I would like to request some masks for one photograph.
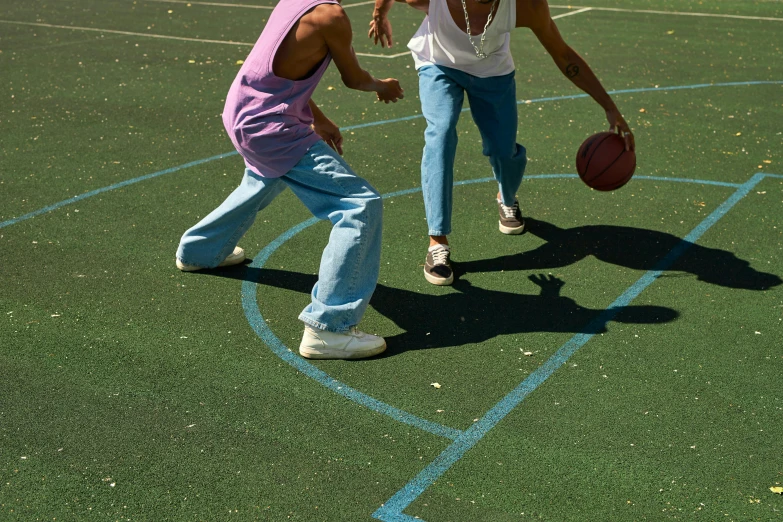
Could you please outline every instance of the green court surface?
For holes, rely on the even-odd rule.
[[[425,123],[420,114],[416,72],[404,46],[422,19],[420,13],[399,4],[391,12],[396,42],[391,49],[375,48],[365,36],[373,5],[346,1],[361,64],[378,77],[399,77],[407,97],[389,106],[344,87],[332,66],[313,97],[344,132],[346,160],[385,196],[381,279],[360,328],[387,337],[387,353],[365,361],[305,361],[296,353],[303,326],[295,317],[307,303],[328,232],[288,190],[266,209],[240,243],[253,258],[246,266],[183,274],[173,264],[180,235],[224,199],[239,183],[244,167],[222,128],[220,115],[229,85],[268,17],[273,3],[94,0],[0,2],[0,413],[0,520],[268,521],[658,521],[767,521],[783,519],[783,497],[769,489],[783,486],[783,164],[783,54],[783,3],[776,1],[605,0],[551,8],[562,35],[592,66],[636,133],[638,166],[633,181],[611,194],[590,190],[575,175],[574,157],[582,140],[607,127],[602,109],[563,78],[529,30],[514,33],[520,142],[529,150],[528,169],[518,196],[530,230],[519,237],[499,234],[491,172],[469,112],[460,118],[452,257],[459,277],[452,287],[430,286],[421,275],[427,243],[419,170]]]

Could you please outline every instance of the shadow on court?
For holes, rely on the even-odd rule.
[[[680,315],[670,308],[646,305],[621,307],[607,310],[586,308],[559,293],[565,282],[553,276],[536,275],[528,278],[541,288],[540,295],[526,295],[479,288],[464,279],[456,280],[453,286],[459,292],[437,296],[408,291],[379,284],[371,300],[371,306],[402,329],[403,333],[386,338],[388,348],[383,356],[389,356],[409,350],[450,347],[484,342],[499,335],[540,332],[605,333],[607,321],[645,324],[671,322]],[[245,267],[204,272],[214,275],[245,280],[268,286],[309,294],[317,279],[315,275],[274,269]]]
[[[651,270],[683,240],[671,234],[639,228],[609,225],[592,225],[563,229],[547,222],[529,219],[528,232],[548,242],[532,251],[489,259],[455,264],[456,279],[453,288],[458,292],[436,296],[395,288],[378,284],[370,305],[405,332],[388,338],[386,356],[409,350],[446,347],[480,343],[500,335],[543,332],[596,334],[606,332],[608,321],[641,324],[669,323],[679,316],[677,311],[662,306],[632,305],[606,310],[587,308],[560,294],[565,282],[553,276],[533,275],[527,277],[541,289],[539,295],[526,295],[475,287],[466,279],[458,276],[476,272],[507,271],[537,271],[567,266],[591,255],[605,262],[637,270]],[[698,280],[730,288],[753,290],[763,290],[782,284],[779,276],[754,270],[748,262],[727,251],[686,243],[684,252],[666,271],[693,274]],[[310,293],[317,276],[282,270],[233,267],[201,273],[244,280],[303,293]]]
[[[523,270],[528,271],[541,270],[567,266],[591,255],[604,262],[638,270],[652,270],[671,251],[684,240],[674,235],[647,229],[610,225],[590,225],[564,229],[541,220],[527,219],[527,232],[546,240],[545,244],[531,251],[488,259],[455,264],[455,273],[459,275],[468,273]],[[686,243],[687,249],[666,271],[691,273],[700,281],[730,288],[753,290],[764,290],[780,285],[783,281],[778,275],[758,271],[752,268],[748,262],[737,257],[732,252],[700,246],[694,243]]]

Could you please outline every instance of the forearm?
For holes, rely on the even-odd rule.
[[[345,86],[351,89],[366,92],[378,92],[381,88],[381,82],[370,74],[370,73],[360,68],[358,72],[350,77],[343,76],[342,79]]]
[[[373,19],[377,20],[385,18],[390,10],[395,0],[375,0],[375,6],[373,14]]]
[[[330,121],[326,116],[315,103],[311,98],[308,102],[308,106],[312,113],[314,118],[314,122],[319,123],[325,121]]]
[[[585,61],[574,50],[569,47],[567,51],[561,59],[555,59],[555,62],[563,74],[575,85],[588,94],[603,108],[608,111],[616,108],[615,104],[598,79]]]

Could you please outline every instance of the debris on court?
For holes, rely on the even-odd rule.
[[[433,387],[437,389],[441,388],[441,385],[439,383],[435,382],[431,383],[430,385]]]
[[[783,487],[777,486],[772,487],[768,488],[774,493],[783,495]]]

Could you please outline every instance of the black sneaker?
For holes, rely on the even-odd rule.
[[[524,231],[525,223],[520,211],[518,200],[515,199],[513,206],[506,206],[499,200],[497,201],[499,213],[499,229],[503,234],[514,235],[520,234]]]
[[[427,281],[435,285],[451,285],[454,279],[452,268],[450,262],[450,247],[447,245],[435,245],[428,249],[424,270],[424,274]]]

